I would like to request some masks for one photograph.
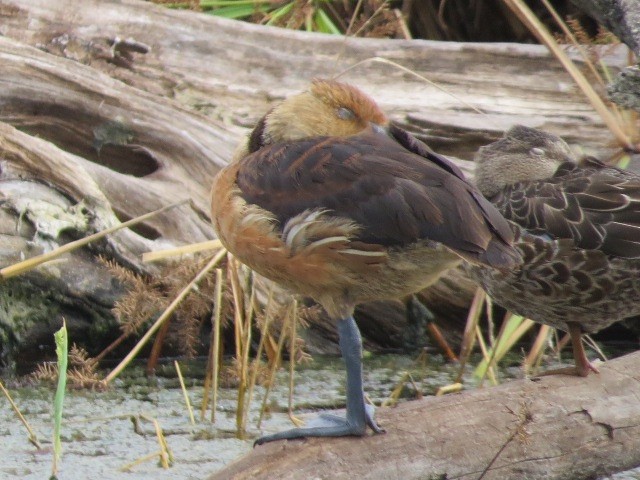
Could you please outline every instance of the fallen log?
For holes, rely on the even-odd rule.
[[[466,173],[472,173],[471,157],[478,147],[496,139],[514,122],[547,129],[597,155],[610,153],[610,134],[563,70],[541,46],[350,38],[278,29],[223,19],[194,12],[173,10],[137,0],[70,0],[65,2],[0,0],[0,60],[3,66],[0,88],[1,145],[3,194],[8,180],[21,180],[23,206],[34,182],[66,198],[63,215],[80,204],[80,222],[44,236],[35,226],[49,222],[46,209],[26,210],[8,200],[1,228],[9,249],[0,251],[0,266],[128,219],[185,198],[193,202],[107,239],[107,250],[98,246],[81,253],[89,261],[101,252],[140,272],[152,272],[154,267],[140,263],[140,253],[209,239],[213,236],[208,217],[208,195],[211,178],[228,160],[239,139],[276,100],[305,88],[312,77],[334,75],[363,62],[339,78],[359,85],[380,103],[389,116],[443,153],[456,157]],[[422,295],[442,325],[450,325],[453,339],[475,288],[457,271]],[[385,306],[391,312],[392,324],[366,306],[360,314],[388,339],[401,338],[404,311],[399,301]],[[52,292],[51,301],[72,291],[82,296],[81,279],[63,272],[60,277],[66,290]],[[115,326],[107,305],[120,294],[117,285],[103,295],[110,300],[90,319]],[[614,72],[625,65],[624,48],[606,49],[602,58]],[[315,325],[319,344],[331,337],[321,323]],[[432,81],[434,85],[388,63],[393,61]],[[53,325],[38,334],[38,342],[50,335]],[[26,218],[30,228],[15,229]]]
[[[406,402],[394,408],[378,408],[377,419],[387,430],[386,434],[355,438],[312,439],[275,442],[257,447],[250,453],[209,478],[209,480],[314,479],[412,480],[438,478],[467,480],[576,479],[594,479],[640,465],[640,377],[640,351],[602,364],[600,374],[582,378],[560,375],[514,381],[499,386]]]

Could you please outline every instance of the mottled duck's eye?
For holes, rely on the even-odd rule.
[[[542,156],[546,153],[545,152],[542,148],[537,147],[533,147],[530,151],[531,154],[537,156]]]
[[[344,107],[341,107],[337,109],[337,117],[343,120],[353,120],[355,119],[355,115],[352,110],[349,109]]]

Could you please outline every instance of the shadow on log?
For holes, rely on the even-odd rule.
[[[252,452],[213,476],[208,480],[325,479],[407,480],[442,479],[486,480],[559,479],[593,479],[640,465],[640,351],[602,364],[600,374],[582,378],[559,375],[510,382],[503,385],[439,397],[431,397],[401,404],[394,408],[378,408],[377,417],[387,434],[355,438],[314,439],[275,442],[255,448]]]

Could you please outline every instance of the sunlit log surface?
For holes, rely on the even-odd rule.
[[[396,407],[378,409],[377,417],[388,433],[364,438],[314,439],[276,442],[257,447],[249,454],[212,476],[208,480],[325,479],[401,480],[444,479],[476,480],[569,479],[593,479],[640,465],[640,351],[602,364],[600,374],[582,378],[559,375],[511,382],[500,386],[407,402]]]

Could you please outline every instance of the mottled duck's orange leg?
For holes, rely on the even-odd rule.
[[[575,322],[567,322],[569,335],[570,335],[573,351],[575,366],[573,367],[560,368],[540,373],[538,376],[543,376],[559,374],[576,375],[586,377],[591,372],[599,373],[599,371],[588,359],[585,352],[582,340],[582,330],[579,323]]]
[[[575,373],[580,376],[586,376],[591,372],[599,373],[599,371],[589,360],[586,355],[582,340],[582,330],[579,324],[574,322],[567,322],[571,339],[573,349],[575,365]]]

